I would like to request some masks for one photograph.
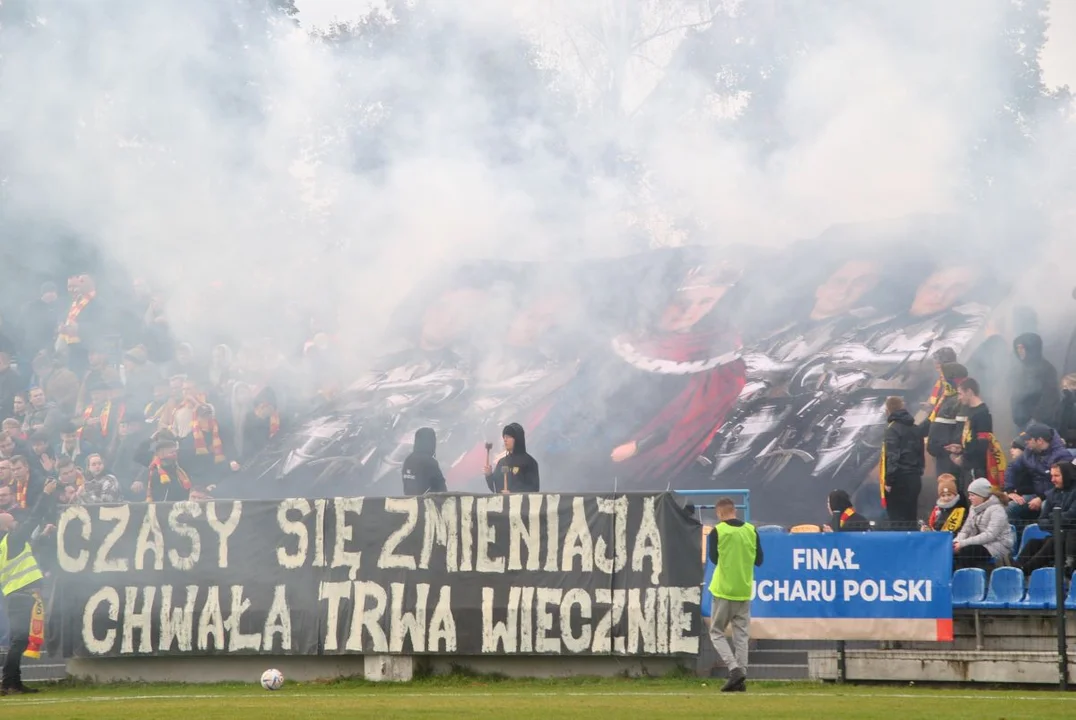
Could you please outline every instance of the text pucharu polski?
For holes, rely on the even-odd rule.
[[[301,652],[297,615],[317,614],[319,652],[433,652],[670,654],[698,652],[693,620],[701,596],[697,581],[670,582],[656,495],[644,498],[542,495],[506,496],[437,496],[397,499],[286,500],[275,503],[210,502],[67,508],[58,525],[58,561],[63,574],[99,582],[82,604],[82,643],[89,654],[184,652]]]
[[[816,578],[765,579],[754,582],[752,598],[768,602],[848,602],[859,600],[867,602],[930,603],[933,599],[933,584],[929,579],[903,578],[876,579],[872,578],[840,578],[832,576],[845,572],[859,572],[863,570],[852,548],[793,548],[792,553],[792,567],[795,572],[822,572],[828,577]]]

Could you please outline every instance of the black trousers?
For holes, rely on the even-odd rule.
[[[10,632],[10,646],[3,666],[1,687],[5,689],[21,686],[21,663],[23,654],[28,645],[32,614],[35,602],[33,595],[21,592],[16,592],[11,595],[5,597],[5,606],[9,622]]]
[[[886,510],[889,523],[889,529],[899,531],[912,531],[917,530],[918,499],[922,488],[922,476],[901,476],[891,479],[891,490],[886,493]]]
[[[954,556],[953,566],[954,571],[965,568],[977,568],[988,570],[992,569],[992,557],[985,547],[980,545],[963,546]]]
[[[1054,567],[1056,539],[1052,537],[1029,541],[1021,552],[1015,563],[1019,567],[1029,576],[1034,570],[1046,567]],[[1076,557],[1076,530],[1065,530],[1065,559]]]

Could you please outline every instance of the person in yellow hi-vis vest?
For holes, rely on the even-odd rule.
[[[44,487],[44,492],[34,507],[28,519],[20,525],[10,514],[0,514],[0,532],[3,536],[0,540],[0,590],[3,594],[10,628],[10,646],[3,666],[0,694],[5,695],[33,693],[39,692],[22,684],[21,676],[21,661],[29,643],[32,618],[35,605],[38,600],[43,575],[31,551],[30,542],[32,534],[50,509],[54,509],[53,497],[57,484],[55,480],[50,480]]]
[[[729,677],[721,692],[745,691],[748,656],[750,609],[755,567],[763,565],[763,553],[757,530],[749,523],[737,519],[735,506],[731,499],[723,498],[715,505],[719,522],[708,538],[709,557],[716,567],[708,590],[714,597],[711,615],[710,637],[717,652],[729,671]],[[733,628],[734,652],[724,634],[730,623]]]

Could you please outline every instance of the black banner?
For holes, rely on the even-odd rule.
[[[347,498],[311,500],[195,502],[68,507],[57,524],[59,577],[52,632],[59,628],[64,657],[206,654],[336,654],[359,653],[476,654],[687,655],[698,652],[701,562],[699,523],[684,511],[671,493],[602,495],[440,495],[417,498]]]

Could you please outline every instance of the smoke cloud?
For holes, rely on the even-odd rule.
[[[425,279],[466,258],[563,259],[625,254],[645,247],[692,243],[777,245],[819,233],[834,223],[882,221],[910,214],[967,211],[983,152],[993,176],[1038,177],[1052,153],[1020,147],[983,149],[980,141],[1010,108],[1016,52],[1003,52],[1015,5],[1005,0],[768,3],[580,0],[518,4],[461,0],[370,3],[378,14],[351,28],[329,25],[332,18],[355,22],[353,3],[301,0],[297,17],[268,16],[255,0],[114,0],[90,3],[4,1],[0,34],[0,133],[7,221],[41,218],[95,244],[134,274],[164,288],[179,336],[271,334],[290,304],[336,309],[342,334],[358,342],[365,352],[396,304]],[[1012,206],[991,202],[995,218],[1024,211],[1028,198],[1011,194]],[[1060,133],[1056,118],[1047,131],[1028,117],[1029,133]],[[206,287],[224,281],[207,308]],[[1054,173],[1042,180],[1059,189],[1065,179]]]

